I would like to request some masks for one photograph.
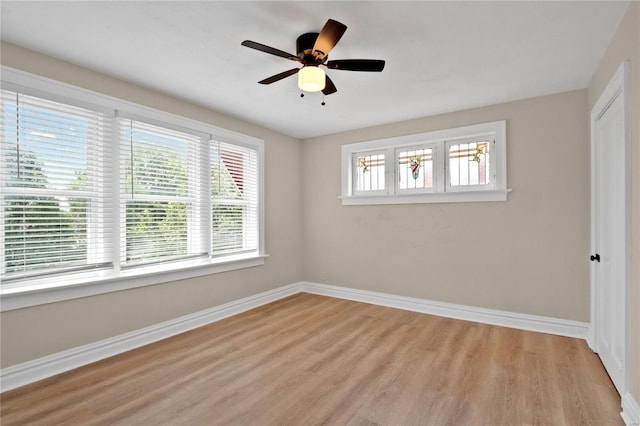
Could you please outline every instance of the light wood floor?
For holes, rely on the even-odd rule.
[[[360,425],[620,425],[620,399],[599,361],[582,340],[467,322],[308,294],[299,294],[187,333],[2,394],[0,420],[3,426],[33,424],[209,425],[214,424],[265,425],[349,424]]]

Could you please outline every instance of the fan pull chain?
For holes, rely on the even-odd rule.
[[[324,106],[326,105],[325,99],[325,95],[323,94],[321,105]],[[306,95],[304,93],[300,93],[300,97],[302,98]]]

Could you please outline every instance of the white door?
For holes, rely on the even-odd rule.
[[[595,348],[612,380],[622,396],[626,391],[627,339],[627,303],[629,212],[628,193],[626,98],[624,87],[624,65],[618,81],[614,78],[594,108],[592,115],[592,175],[592,207],[592,277],[595,297],[593,322],[595,327]]]

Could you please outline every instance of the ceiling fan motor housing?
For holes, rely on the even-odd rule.
[[[297,55],[303,60],[305,64],[319,63],[313,55],[313,48],[318,37],[319,33],[311,32],[310,33],[306,33],[299,36],[296,41],[296,47]]]

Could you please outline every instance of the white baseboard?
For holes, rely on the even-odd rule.
[[[0,372],[0,386],[2,392],[10,390],[85,365],[200,327],[300,292],[300,287],[299,283],[295,283],[281,287],[171,320],[93,343],[43,357],[16,365],[4,368]]]
[[[451,318],[502,326],[519,329],[584,339],[588,337],[589,324],[583,322],[497,310],[447,303],[417,298],[393,295],[370,291],[309,282],[302,282],[302,291],[315,294],[351,300]]]
[[[5,368],[0,371],[0,390],[4,392],[85,365],[179,334],[246,311],[294,294],[303,292],[356,301],[434,315],[539,332],[586,339],[588,331],[587,323],[453,304],[428,300],[310,282],[298,282],[188,315],[124,334]],[[637,411],[633,411],[637,404],[624,411],[637,420]]]
[[[621,414],[626,426],[640,426],[640,406],[638,403],[628,391],[626,394],[622,396],[622,408],[623,410]]]
[[[588,330],[587,334],[586,341],[590,349],[594,352],[596,352],[595,343],[595,330],[592,324],[590,324],[592,323],[588,324]]]

